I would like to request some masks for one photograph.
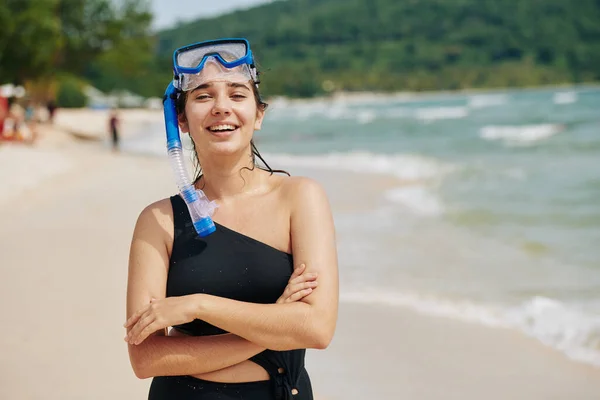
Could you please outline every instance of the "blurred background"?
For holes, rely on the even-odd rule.
[[[161,96],[172,76],[171,55],[181,45],[221,37],[248,37],[262,74],[261,91],[270,104],[263,130],[256,134],[257,145],[270,165],[321,180],[330,194],[338,230],[342,304],[414,310],[419,314],[519,333],[564,357],[595,369],[600,366],[600,85],[600,3],[596,0],[453,0],[281,0],[277,1],[57,0],[6,0],[0,4],[0,117],[7,118],[0,149],[0,200],[11,205],[41,180],[57,179],[78,164],[66,157],[60,146],[52,146],[53,156],[38,153],[61,129],[85,151],[106,150],[109,109],[119,108],[123,136],[119,145],[121,158],[165,160]],[[30,144],[32,153],[2,143],[21,140]],[[29,172],[24,162],[35,159],[44,175]],[[334,399],[336,390],[320,389]],[[9,171],[18,163],[22,175]],[[600,398],[592,393],[573,398]]]
[[[6,0],[0,9],[1,84],[25,85],[30,96],[43,99],[52,98],[62,107],[89,105],[100,105],[83,95],[96,93],[91,87],[105,94],[124,92],[144,98],[161,97],[171,72],[171,57],[174,49],[188,43],[215,37],[248,37],[264,74],[263,92],[270,96],[312,97],[332,92],[365,91],[387,92],[487,88],[530,87],[545,85],[590,83],[599,80],[598,5],[595,0],[582,0],[574,4],[562,0],[534,1],[483,1],[303,0],[280,1],[236,0],[212,2],[179,1],[176,6],[161,0],[66,0],[24,1]]]

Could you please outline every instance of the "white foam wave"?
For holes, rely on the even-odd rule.
[[[506,307],[476,304],[468,301],[452,301],[435,297],[409,293],[396,293],[376,291],[342,293],[339,299],[343,302],[359,304],[373,304],[408,308],[423,314],[439,317],[444,317],[496,328],[505,328],[516,329],[562,352],[574,360],[594,365],[600,366],[600,314],[575,305],[568,305],[555,300],[543,297],[534,297],[515,307]]]
[[[376,119],[376,115],[377,116],[375,112],[371,110],[364,110],[356,114],[357,121],[361,124],[366,124]]]
[[[366,124],[376,119],[378,115],[375,109],[364,108],[359,110],[350,108],[343,104],[316,104],[297,106],[293,108],[273,110],[269,116],[269,118],[277,120],[280,119],[287,119],[291,118],[303,121],[316,117],[339,121],[344,120],[354,120],[360,124]]]
[[[553,102],[556,104],[568,104],[575,103],[577,100],[577,93],[575,92],[569,91],[571,92],[559,92],[554,94],[553,97]]]
[[[477,109],[495,106],[498,106],[506,104],[509,98],[505,95],[474,95],[469,98],[468,103],[468,107],[473,109]]]
[[[469,111],[467,107],[459,106],[461,107],[433,107],[421,108],[417,109],[415,113],[415,117],[420,120],[427,122],[449,119],[461,119],[466,117],[469,115]]]
[[[384,174],[392,175],[406,181],[423,181],[441,177],[454,169],[454,166],[429,158],[413,155],[388,155],[365,152],[350,152],[348,153],[332,153],[316,155],[296,155],[275,153],[264,156],[272,164],[317,168],[336,169],[356,172]]]
[[[502,140],[508,143],[519,144],[529,144],[541,141],[561,132],[564,130],[564,126],[553,124],[540,124],[538,125],[508,126],[484,126],[480,132],[480,138],[487,140]]]
[[[544,343],[565,353],[573,359],[600,366],[600,316],[587,312],[575,305],[568,305],[552,299],[541,297],[535,297],[521,306],[510,310],[506,315],[506,319],[509,325],[520,329],[530,336],[537,338]]]
[[[268,117],[276,120],[284,118],[287,119],[291,118],[297,120],[307,120],[315,117],[319,117],[337,121],[342,120],[355,120],[361,124],[368,123],[379,118],[391,119],[402,118],[412,118],[426,122],[431,122],[439,120],[456,119],[466,118],[469,114],[469,108],[464,106],[436,107],[421,107],[416,109],[407,107],[395,107],[387,108],[383,107],[371,108],[367,105],[359,109],[349,107],[345,104],[331,103],[333,104],[325,104],[317,102],[311,104],[305,104],[287,108],[282,108],[272,111]]]
[[[428,187],[419,185],[417,186],[412,185],[410,186],[400,187],[389,190],[384,194],[385,198],[393,202],[398,203],[406,207],[416,214],[424,216],[438,216],[443,214],[445,209],[442,203]]]
[[[396,293],[377,291],[366,291],[364,292],[343,292],[340,296],[340,301],[349,303],[362,304],[367,304],[391,306],[408,308],[423,314],[439,317],[446,317],[468,322],[474,322],[493,327],[505,327],[506,324],[502,321],[500,310],[495,310],[474,304],[466,301],[460,302],[457,301],[453,302],[436,298],[432,296],[426,296],[410,293]]]

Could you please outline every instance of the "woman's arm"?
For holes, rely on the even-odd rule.
[[[338,271],[334,224],[328,200],[325,192],[319,184],[310,179],[293,177],[289,180],[285,193],[286,200],[291,207],[290,216],[292,251],[296,265],[306,264],[306,273],[318,273],[319,288],[298,302],[280,305],[267,305],[246,303],[207,295],[200,295],[197,317],[211,324],[242,337],[256,344],[275,350],[286,350],[302,348],[326,348],[332,340],[336,325],[338,302]]]
[[[197,337],[168,337],[160,335],[152,335],[140,345],[128,345],[130,358],[135,375],[141,379],[157,376],[197,375],[215,371],[238,364],[247,360],[266,349],[235,335],[225,334],[225,335]]]
[[[254,343],[275,350],[286,350],[302,348],[326,348],[332,339],[336,326],[338,302],[338,274],[334,224],[327,196],[322,187],[314,181],[306,178],[294,177],[289,180],[285,189],[284,199],[290,206],[290,226],[293,256],[296,265],[305,264],[307,273],[318,273],[319,288],[298,302],[280,305],[267,305],[246,303],[205,295],[200,295],[197,318],[240,336]]]
[[[321,349],[327,347],[333,336],[337,318],[338,296],[338,275],[334,225],[327,197],[323,189],[314,181],[304,178],[290,178],[284,191],[284,201],[290,205],[290,218],[292,249],[296,265],[305,264],[307,273],[318,273],[319,289],[297,302],[285,304],[255,304],[202,294],[193,295],[186,301],[193,318],[197,318],[244,338],[260,346],[275,350],[286,350],[302,348],[316,348]],[[168,326],[173,313],[167,311],[169,307],[165,303],[165,307],[157,306],[154,310],[147,308],[141,311],[139,319],[133,322],[131,332],[132,342],[142,343],[149,333]]]
[[[162,329],[138,346],[128,345],[130,361],[136,376],[143,378],[154,376],[200,374],[217,370],[240,363],[261,352],[265,348],[233,334],[208,337],[166,337]],[[140,214],[134,232],[130,252],[127,294],[127,316],[129,317],[137,310],[149,304],[152,299],[165,299],[166,285],[170,253],[173,240],[173,223],[172,208],[168,198],[149,206]]]

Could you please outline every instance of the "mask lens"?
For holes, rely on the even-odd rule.
[[[225,62],[234,62],[244,57],[247,53],[246,45],[243,43],[231,42],[233,43],[226,43],[209,45],[196,47],[192,47],[187,49],[181,49],[178,53],[176,58],[177,66],[183,68],[197,68],[205,57],[218,54]]]

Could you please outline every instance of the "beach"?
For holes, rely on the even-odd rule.
[[[126,277],[129,246],[136,218],[147,204],[177,192],[167,158],[132,152],[111,152],[108,140],[106,112],[88,110],[59,110],[54,127],[40,126],[39,140],[31,146],[0,144],[0,262],[2,273],[0,284],[0,313],[3,317],[1,344],[0,399],[145,399],[150,381],[137,379],[130,368],[124,334]],[[349,284],[342,283],[339,323],[332,345],[324,351],[309,350],[306,364],[318,399],[525,399],[529,400],[564,399],[591,400],[600,398],[600,367],[572,360],[563,353],[518,330],[507,327],[493,327],[462,320],[415,312],[414,308],[356,301]],[[361,205],[355,209],[327,171],[290,163],[292,170],[323,178],[325,187],[331,195],[334,214],[344,217],[340,224],[361,210],[380,201],[368,190],[355,200]],[[162,122],[162,111],[131,110],[121,111],[123,140],[144,140],[143,131]],[[398,187],[401,178],[379,177],[368,182],[379,191]],[[351,255],[343,241],[349,234],[340,235],[340,273],[343,278]]]

